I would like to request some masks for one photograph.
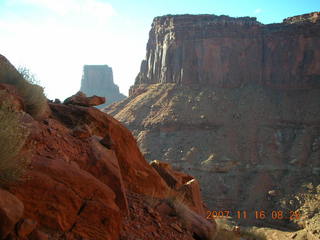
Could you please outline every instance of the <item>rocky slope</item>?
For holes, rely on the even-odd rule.
[[[210,15],[169,15],[155,18],[150,32],[146,58],[141,65],[141,69],[131,90],[129,98],[108,107],[104,110],[134,131],[141,150],[148,160],[160,160],[172,163],[174,167],[197,177],[200,181],[205,202],[211,210],[231,210],[235,216],[239,210],[248,212],[248,220],[241,217],[239,221],[264,225],[294,227],[290,220],[290,211],[294,211],[303,205],[303,200],[297,200],[295,195],[310,191],[304,187],[306,182],[312,184],[312,194],[316,194],[316,189],[320,182],[320,32],[319,12],[285,19],[284,23],[264,25],[249,17],[239,18]],[[288,219],[272,219],[272,211],[282,210]],[[267,218],[257,219],[254,210],[265,211]],[[315,208],[313,215],[319,215],[319,209]],[[301,210],[298,214],[307,214]]]
[[[118,101],[122,100],[127,97],[119,92],[119,87],[114,83],[113,78],[113,73],[112,68],[107,65],[85,65],[83,68],[83,72],[80,91],[84,92],[86,95],[90,96],[94,95],[106,97],[106,104],[97,106],[100,108],[106,107],[106,106]]]
[[[14,167],[24,168],[24,176],[17,182],[0,182],[0,239],[31,240],[47,240],[76,239],[99,240],[134,239],[193,239],[197,238],[207,239],[216,234],[216,224],[206,220],[198,181],[189,175],[172,170],[168,164],[157,162],[150,165],[146,162],[129,130],[112,117],[91,106],[104,100],[98,97],[87,98],[82,94],[75,95],[63,104],[50,103],[46,104],[46,111],[40,116],[35,118],[25,112],[25,104],[21,92],[12,85],[2,83],[8,78],[21,78],[15,68],[0,54],[0,120],[7,117],[2,111],[7,111],[7,115],[15,115],[23,128],[29,133],[23,147],[16,157],[22,159],[25,164]],[[0,136],[1,141],[12,141],[20,136],[17,129],[6,126],[0,121]],[[0,177],[10,173],[4,164],[9,161],[0,157]],[[179,217],[178,210],[182,205],[189,214],[183,218]],[[183,225],[183,220],[192,223],[192,225]],[[4,131],[10,131],[9,135]]]

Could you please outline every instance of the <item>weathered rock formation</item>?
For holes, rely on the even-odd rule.
[[[90,97],[87,97],[86,94],[83,93],[79,91],[74,95],[64,100],[63,104],[69,104],[81,106],[87,107],[98,106],[104,103],[105,103],[105,97],[100,97],[95,95]],[[58,103],[60,102],[55,102]]]
[[[253,18],[232,18],[224,16],[204,15],[198,15],[167,16],[155,18],[149,37],[146,60],[142,62],[140,72],[137,77],[135,84],[165,83],[192,84],[208,85],[218,87],[238,87],[250,83],[256,83],[279,88],[313,88],[316,84],[319,88],[320,76],[320,67],[318,63],[320,59],[319,47],[320,25],[318,20],[320,13],[312,13],[309,18],[314,20],[307,21],[308,17],[295,17],[286,19],[285,23],[264,25],[258,22]]]
[[[233,18],[225,16],[205,15],[169,15],[155,18],[150,32],[146,59],[142,62],[140,71],[127,99],[106,109],[106,111],[125,124],[134,132],[142,151],[148,160],[160,160],[172,163],[175,168],[181,169],[199,178],[205,200],[211,210],[232,210],[234,215],[236,210],[247,210],[250,220],[257,222],[253,210],[268,210],[268,217],[260,221],[261,224],[273,223],[275,225],[287,224],[289,220],[273,220],[270,214],[273,210],[282,209],[287,218],[290,210],[295,210],[297,201],[288,195],[301,191],[303,183],[308,182],[315,188],[320,182],[320,32],[319,13],[310,14],[286,19],[284,23],[264,25],[251,18]],[[290,204],[280,206],[279,200],[288,196]],[[280,193],[273,196],[274,192]]]
[[[119,87],[114,83],[113,79],[113,75],[112,68],[107,65],[85,65],[83,68],[83,74],[81,82],[81,86],[80,91],[84,92],[86,95],[90,96],[94,95],[106,97],[106,104],[97,107],[102,108],[113,103],[124,99],[127,97],[119,92]]]
[[[189,183],[194,178],[189,175],[169,170],[169,166],[162,170],[170,172],[170,177],[177,180],[177,186],[168,186],[166,176],[162,177],[155,169],[146,162],[138,147],[132,134],[121,124],[117,120],[95,108],[70,104],[50,103],[46,104],[50,111],[38,121],[25,112],[23,99],[13,85],[1,84],[6,77],[20,76],[13,66],[0,54],[0,107],[5,106],[17,116],[21,122],[21,126],[29,132],[23,148],[16,157],[24,159],[26,164],[16,167],[25,169],[25,176],[17,182],[0,182],[0,239],[35,240],[85,239],[90,240],[144,239],[162,239],[192,240],[194,232],[208,235],[208,225],[211,231],[215,232],[215,223],[208,222],[203,215],[203,208],[199,188],[196,180]],[[180,232],[170,227],[170,223],[182,228],[182,220],[177,218],[174,214],[151,208],[146,199],[153,201],[166,201],[169,196],[181,194],[183,203],[192,214],[193,224],[196,219],[197,230],[190,229]],[[3,125],[1,113],[0,118],[0,143],[7,139],[4,131],[10,131],[11,135],[16,133],[17,137],[21,137],[15,128]],[[0,177],[13,173],[6,170],[7,159],[0,158]],[[81,102],[89,103],[92,99],[81,96]],[[203,220],[206,224],[206,228],[201,227]],[[14,151],[17,146],[13,145],[10,150]]]

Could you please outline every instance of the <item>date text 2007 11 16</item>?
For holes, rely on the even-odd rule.
[[[233,218],[242,219],[246,219],[250,217],[253,217],[260,220],[271,218],[275,220],[289,219],[290,220],[296,220],[300,218],[300,215],[298,211],[291,211],[285,212],[281,210],[274,210],[270,211],[260,210],[256,210],[250,213],[248,211],[244,210],[233,211],[223,210],[213,210],[211,211],[207,211],[207,215],[206,217],[207,219],[226,218],[232,217]]]

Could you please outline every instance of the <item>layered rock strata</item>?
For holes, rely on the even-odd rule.
[[[249,210],[249,219],[238,219],[244,222],[259,222],[260,224],[289,225],[290,219],[278,221],[270,216],[272,210],[281,209],[288,216],[289,212],[299,208],[299,202],[293,196],[298,192],[310,191],[304,187],[306,183],[311,183],[313,191],[320,182],[320,35],[319,12],[286,19],[283,23],[264,25],[251,18],[233,18],[225,16],[205,15],[171,15],[155,18],[150,32],[146,58],[141,65],[141,69],[131,90],[129,98],[105,110],[133,130],[140,147],[148,160],[161,160],[172,163],[176,169],[181,169],[197,177],[200,182],[205,201],[211,210]],[[252,209],[269,211],[267,219],[256,219]]]
[[[295,17],[286,19],[284,23],[264,25],[260,23],[254,18],[233,18],[225,16],[205,15],[183,15],[173,16],[169,15],[154,19],[149,36],[146,59],[142,62],[140,72],[136,78],[135,85],[157,83],[195,84],[219,87],[238,87],[250,83],[256,83],[277,88],[286,88],[295,89],[319,87],[320,75],[320,68],[318,63],[320,59],[319,47],[320,26],[319,21],[307,21],[305,17]],[[313,19],[317,19],[318,13],[312,13]]]

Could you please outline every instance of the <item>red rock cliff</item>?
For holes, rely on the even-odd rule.
[[[308,88],[319,87],[320,75],[320,66],[315,63],[320,61],[320,52],[316,50],[320,44],[320,34],[319,13],[314,13],[285,19],[284,23],[264,25],[252,18],[247,17],[235,18],[225,16],[205,15],[169,15],[155,18],[152,25],[147,46],[146,60],[142,61],[140,72],[136,78],[135,85],[143,83],[168,83],[212,85],[218,87],[238,87],[244,84],[252,82],[284,88]]]
[[[147,58],[143,63],[135,84],[128,99],[108,107],[104,110],[130,128],[137,138],[141,150],[147,160],[159,160],[171,163],[174,169],[182,170],[196,177],[200,182],[204,199],[210,209],[226,209],[234,212],[240,209],[281,209],[285,211],[298,209],[300,205],[288,200],[286,205],[282,200],[304,192],[306,185],[318,186],[320,166],[320,37],[319,12],[288,18],[281,24],[262,25],[253,18],[232,18],[224,16],[200,15],[167,16],[156,18],[153,23],[147,48]],[[281,222],[271,218],[261,221],[252,215],[242,223],[268,224],[288,226],[288,222]]]

